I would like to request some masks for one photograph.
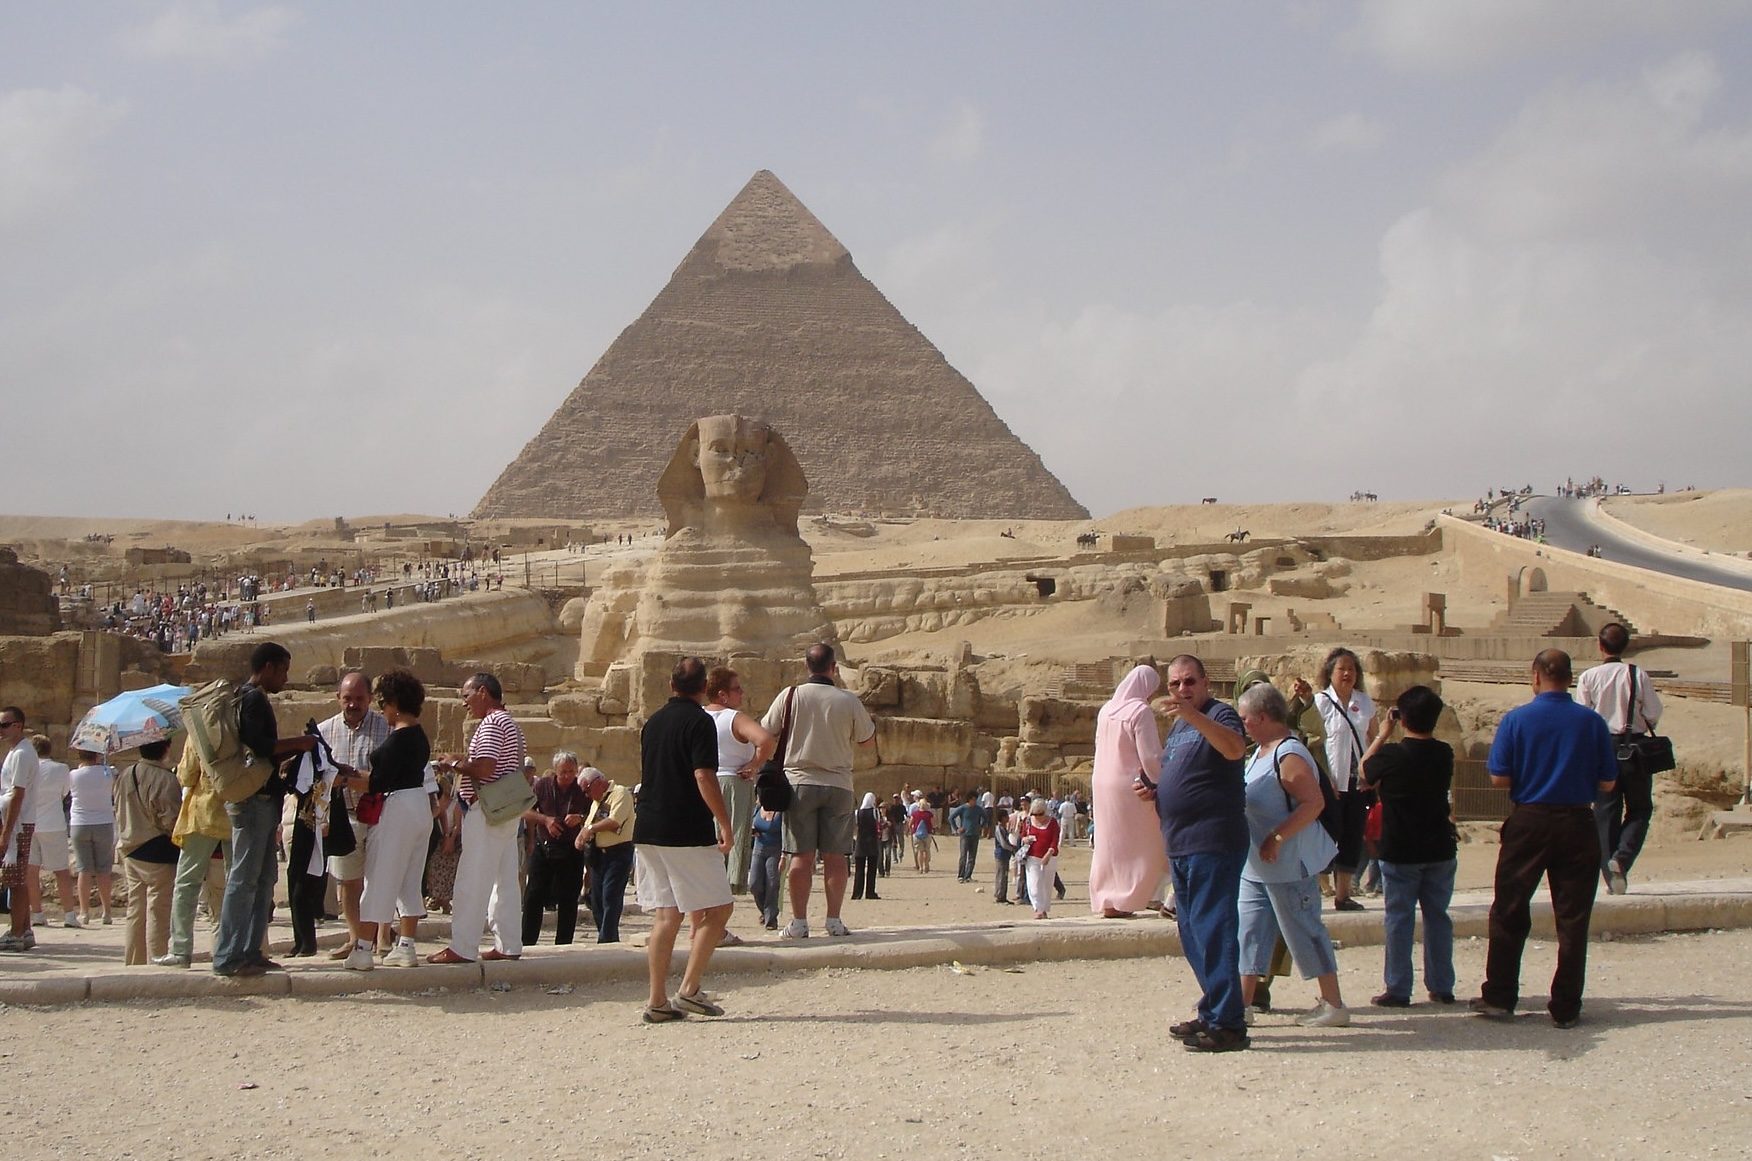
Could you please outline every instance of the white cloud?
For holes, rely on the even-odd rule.
[[[280,4],[254,8],[227,14],[217,0],[179,0],[163,10],[148,23],[125,34],[123,43],[129,51],[148,58],[179,59],[231,64],[258,60],[279,47],[288,31],[299,21],[299,13]]]
[[[70,86],[54,90],[42,89],[17,90],[0,95],[0,226],[17,221],[64,197],[79,184],[90,148],[125,115],[125,106]]]
[[[1702,29],[1752,13],[1752,0],[1684,0],[1680,2],[1652,2],[1648,0],[1364,0],[1356,23],[1345,38],[1402,71],[1448,73],[1489,66],[1545,51],[1581,47],[1618,38]]]
[[[1385,142],[1387,135],[1386,126],[1377,120],[1352,112],[1328,120],[1312,129],[1307,140],[1308,148],[1315,152],[1341,151],[1346,152],[1366,152],[1377,148]]]
[[[961,102],[950,114],[931,142],[930,155],[937,160],[962,163],[975,160],[982,152],[985,123],[985,118],[981,111],[970,103]]]

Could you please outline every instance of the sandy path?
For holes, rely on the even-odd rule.
[[[1528,1012],[1508,1027],[1425,1004],[1394,1014],[1362,1007],[1351,1030],[1302,1031],[1287,1012],[1260,1017],[1253,1051],[1214,1058],[1188,1053],[1162,1033],[1195,999],[1188,970],[1178,961],[1069,962],[959,975],[943,968],[888,972],[829,971],[729,981],[724,1019],[650,1028],[636,1022],[642,990],[634,984],[560,994],[531,990],[296,1003],[255,1000],[7,1012],[1,1076],[28,1095],[7,1131],[19,1157],[147,1157],[586,1154],[599,1125],[614,1156],[731,1158],[785,1155],[828,1158],[954,1157],[1012,1150],[1032,1158],[1087,1157],[1094,1150],[1143,1146],[1175,1156],[1695,1157],[1743,1154],[1752,1103],[1746,1079],[1752,1033],[1751,932],[1654,937],[1595,945],[1584,1026],[1559,1033],[1540,1012],[1553,947],[1534,943],[1527,956]],[[1378,948],[1342,951],[1343,980],[1353,1004],[1364,1001],[1380,970]],[[1457,950],[1463,992],[1477,986],[1484,946],[1472,939]],[[1303,1006],[1307,985],[1282,983],[1279,1003]]]

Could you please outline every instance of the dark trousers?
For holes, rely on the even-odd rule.
[[[1487,1003],[1513,1011],[1517,1003],[1522,952],[1531,927],[1530,900],[1542,876],[1548,880],[1557,936],[1557,960],[1547,1009],[1555,1020],[1569,1020],[1579,1016],[1585,980],[1588,931],[1600,870],[1599,842],[1591,808],[1517,805],[1502,826],[1494,899],[1490,911],[1486,977],[1480,993]]]
[[[960,846],[958,868],[958,879],[965,882],[972,880],[978,847],[981,840],[978,834],[963,834],[960,838]]]
[[[619,943],[619,924],[624,906],[625,893],[634,862],[634,843],[627,842],[597,851],[591,863],[592,879],[589,901],[590,910],[597,928],[599,943]]]
[[[583,885],[584,855],[567,843],[543,843],[537,845],[529,857],[522,906],[522,941],[526,946],[538,943],[545,905],[551,900],[557,905],[555,945],[566,945],[573,941],[580,897]]]
[[[288,897],[293,937],[291,955],[314,955],[317,949],[316,926],[321,913],[328,880],[328,875],[314,876],[305,873],[306,864],[302,861],[289,865],[287,876]]]
[[[1653,811],[1653,777],[1642,769],[1640,762],[1621,763],[1615,789],[1597,800],[1594,807],[1601,856],[1600,871],[1605,872],[1607,862],[1616,859],[1621,870],[1629,872],[1646,840]]]
[[[854,868],[852,898],[877,897],[876,883],[878,857],[874,852],[866,853],[860,852],[854,858]]]
[[[995,850],[996,872],[994,886],[994,902],[1008,902],[1008,889],[1013,852],[1000,850]]]

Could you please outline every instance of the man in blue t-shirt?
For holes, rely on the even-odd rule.
[[[1244,811],[1243,757],[1247,740],[1235,709],[1212,698],[1203,662],[1189,654],[1170,660],[1164,707],[1171,723],[1162,754],[1158,783],[1151,785],[1141,776],[1134,789],[1140,799],[1155,802],[1169,859],[1178,908],[1177,917],[1182,950],[1202,990],[1195,1019],[1172,1025],[1169,1031],[1194,1051],[1230,1051],[1248,1048],[1239,972],[1238,911],[1240,881],[1249,843]]]
[[[1514,807],[1502,828],[1489,926],[1486,979],[1471,1007],[1479,1015],[1500,1018],[1512,1017],[1517,1002],[1522,951],[1531,926],[1530,901],[1541,877],[1548,878],[1558,946],[1547,1011],[1558,1028],[1573,1028],[1579,1021],[1584,983],[1588,931],[1598,880],[1600,849],[1593,811],[1595,799],[1612,791],[1618,774],[1614,743],[1601,715],[1571,699],[1572,663],[1568,653],[1552,648],[1538,653],[1530,671],[1534,700],[1508,713],[1499,725],[1487,763],[1492,785],[1509,790]]]

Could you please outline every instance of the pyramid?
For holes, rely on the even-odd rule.
[[[735,413],[764,420],[785,432],[810,484],[806,510],[947,517],[1081,519],[1089,513],[926,338],[856,268],[849,253],[772,173],[759,171],[703,234],[644,313],[623,332],[476,505],[475,518],[623,518],[659,515],[656,482],[681,433],[702,416]]]

